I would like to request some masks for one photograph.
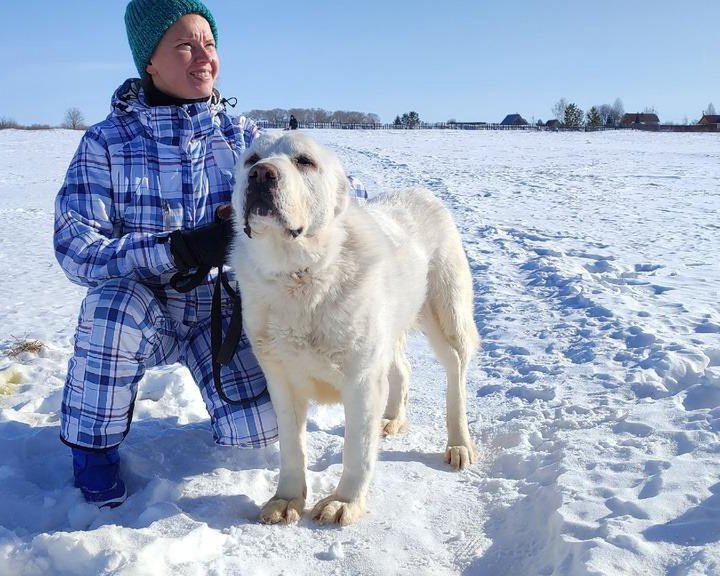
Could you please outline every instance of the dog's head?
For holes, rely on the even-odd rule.
[[[289,132],[280,134],[264,133],[255,139],[252,145],[240,158],[236,176],[236,185],[233,203],[237,217],[249,236],[275,234],[286,237],[290,242],[306,236],[314,236],[345,210],[348,202],[348,182],[340,162],[333,153],[302,133]]]
[[[294,259],[318,243],[314,240],[333,226],[346,210],[349,200],[349,185],[344,171],[336,155],[302,133],[285,132],[281,133],[264,133],[255,138],[250,148],[243,153],[238,162],[233,203],[237,243],[252,246],[252,250],[258,257],[273,260],[289,258],[292,253]]]

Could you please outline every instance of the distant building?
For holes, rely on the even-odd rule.
[[[553,129],[558,129],[562,127],[562,123],[558,120],[557,119],[553,119],[546,122],[545,126],[546,128]]]
[[[631,126],[636,124],[647,125],[659,125],[659,119],[657,114],[651,113],[625,113],[622,119],[622,126]]]
[[[703,116],[698,123],[699,124],[703,125],[714,124],[720,124],[720,115],[712,115],[704,114]]]
[[[514,126],[523,125],[528,125],[528,122],[519,114],[511,114],[507,115],[501,123],[501,125],[510,125]]]

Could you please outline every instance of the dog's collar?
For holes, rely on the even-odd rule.
[[[272,272],[265,277],[265,281],[274,282],[281,281],[285,279],[289,279],[293,281],[300,281],[305,279],[311,275],[310,266],[305,268],[296,270],[291,272],[283,271]]]
[[[297,281],[302,280],[308,275],[310,274],[310,270],[309,267],[305,267],[307,268],[297,270],[289,274],[290,278]]]

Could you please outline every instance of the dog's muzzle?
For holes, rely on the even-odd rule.
[[[244,231],[251,238],[251,229],[249,225],[249,218],[251,214],[256,214],[260,216],[270,216],[278,214],[273,200],[279,177],[277,170],[273,166],[266,164],[257,164],[253,166],[248,174],[248,185],[246,197],[244,217],[245,226]]]
[[[243,231],[250,239],[252,232],[249,222],[250,214],[256,214],[260,216],[279,216],[279,212],[276,207],[274,201],[279,179],[279,174],[276,168],[269,164],[258,163],[253,166],[248,174],[248,185],[246,197],[244,217],[245,226]],[[292,238],[296,238],[303,232],[303,228],[290,229],[286,226],[287,232]]]

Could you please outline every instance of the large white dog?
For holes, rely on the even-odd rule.
[[[308,401],[343,403],[345,412],[345,437],[342,476],[334,493],[320,501],[311,513],[318,522],[348,524],[365,513],[367,491],[373,473],[380,434],[396,434],[406,425],[409,367],[404,351],[406,332],[417,326],[425,333],[447,373],[447,420],[448,438],[445,460],[454,468],[462,468],[477,459],[466,416],[466,371],[479,340],[474,322],[471,275],[460,237],[448,211],[427,189],[414,189],[378,197],[362,207],[349,200],[347,177],[336,155],[301,133],[260,135],[240,159],[233,198],[236,238],[230,263],[236,269],[242,296],[245,328],[264,372],[279,424],[281,464],[277,494],[262,507],[261,520],[267,523],[296,522],[303,513],[306,496],[306,418]]]

